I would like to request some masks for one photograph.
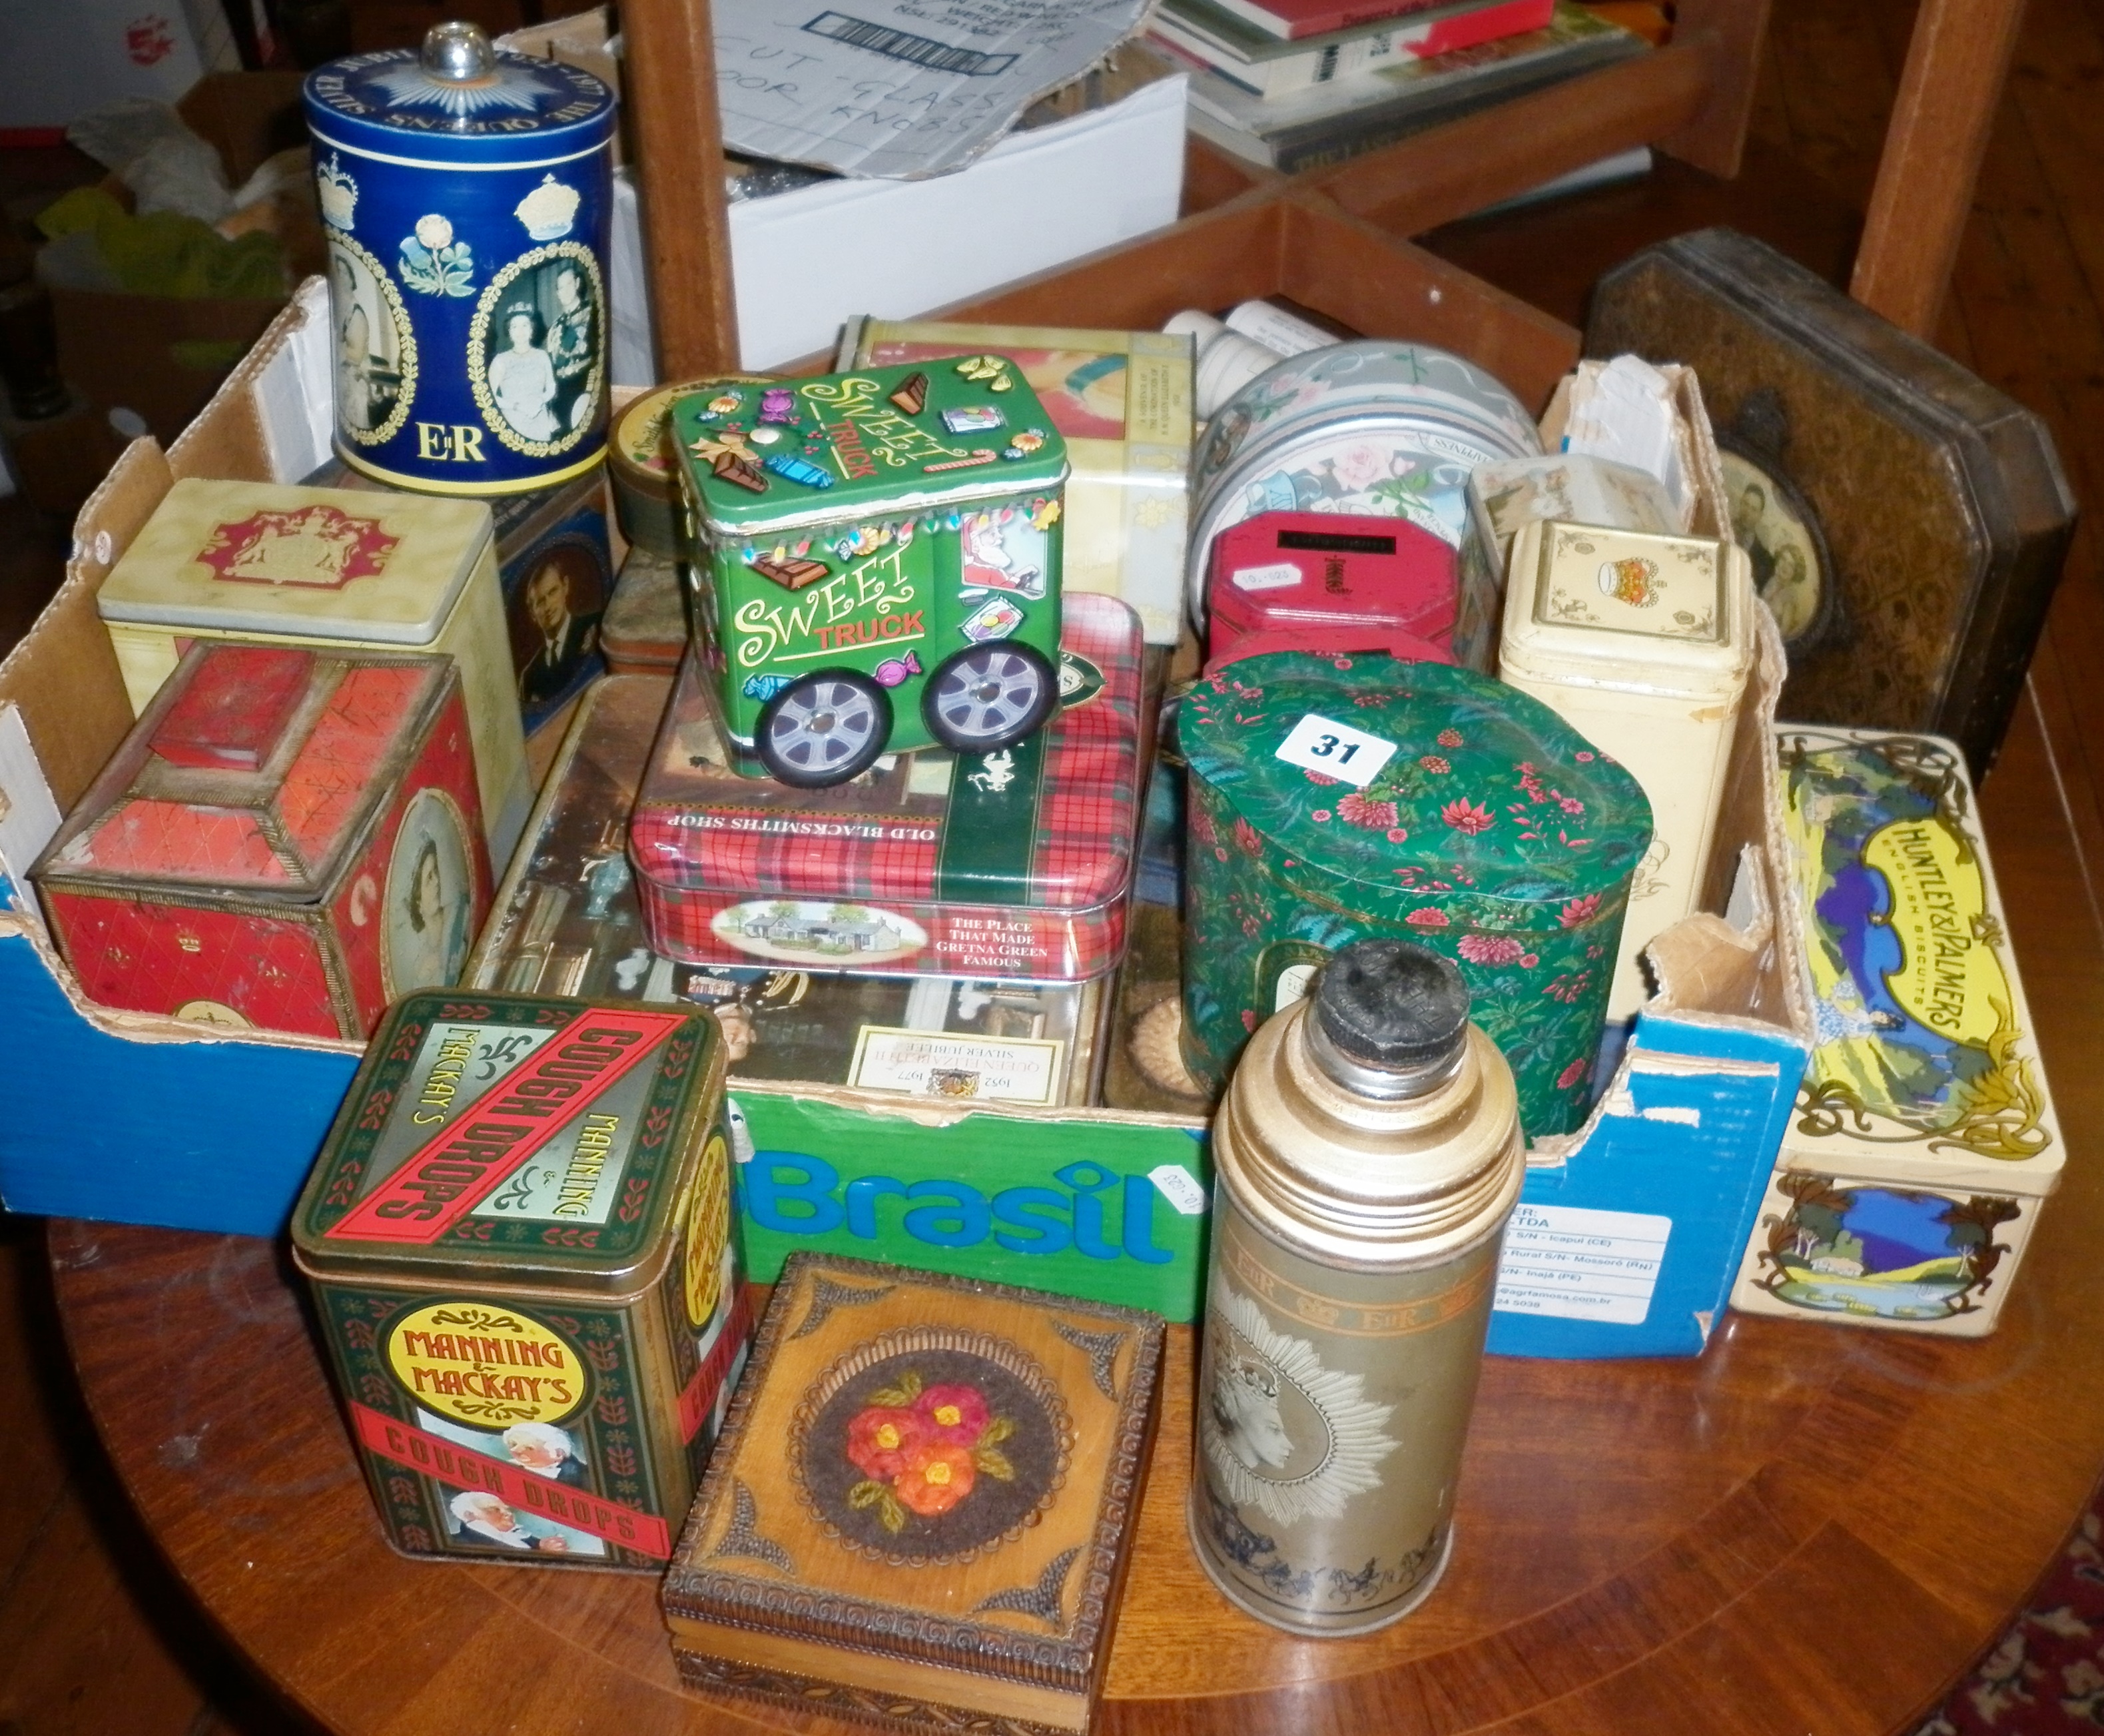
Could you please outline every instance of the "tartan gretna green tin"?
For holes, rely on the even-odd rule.
[[[1568,1131],[1583,1118],[1630,880],[1652,834],[1650,808],[1637,781],[1536,700],[1471,671],[1423,663],[1285,652],[1239,661],[1196,686],[1182,704],[1179,740],[1190,767],[1183,1053],[1193,1073],[1217,1086],[1257,1024],[1300,996],[1320,962],[1350,940],[1371,936],[1409,939],[1455,960],[1469,988],[1474,1019],[1501,1048],[1515,1073],[1522,1123],[1531,1138]]]
[[[1035,733],[1057,703],[1066,444],[1019,369],[1005,357],[980,355],[762,385],[726,380],[701,386],[675,405],[672,421],[696,556],[711,575],[702,592],[702,624],[727,736],[778,780],[806,788],[840,783],[884,754],[939,744],[961,752],[995,752]]]
[[[427,993],[400,1001],[379,1028],[292,1217],[295,1261],[314,1284],[317,1313],[350,1428],[390,1542],[410,1556],[656,1570],[666,1560],[744,1359],[751,1327],[729,1224],[729,1147],[723,1101],[724,1050],[714,1022],[704,1014],[515,996]]]

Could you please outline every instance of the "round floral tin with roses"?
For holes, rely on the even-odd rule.
[[[603,82],[576,67],[496,49],[473,24],[440,24],[428,33],[421,51],[386,50],[333,60],[308,74],[304,96],[328,250],[338,453],[352,466],[385,483],[427,491],[485,495],[551,485],[585,471],[604,458],[607,414],[608,250],[614,95]]]
[[[1539,701],[1471,671],[1425,663],[1284,653],[1239,660],[1191,689],[1179,714],[1179,740],[1190,768],[1183,1053],[1192,1073],[1217,1086],[1257,1025],[1303,995],[1321,962],[1349,941],[1373,935],[1408,938],[1455,960],[1470,989],[1473,1018],[1504,1051],[1515,1077],[1523,1127],[1532,1138],[1567,1131],[1583,1119],[1630,881],[1652,835],[1652,812],[1640,785]]]
[[[1248,383],[1213,417],[1193,460],[1192,533],[1186,569],[1192,621],[1205,627],[1210,546],[1219,532],[1264,511],[1299,511],[1403,518],[1460,549],[1469,542],[1468,475],[1480,463],[1540,453],[1540,435],[1522,404],[1492,376],[1458,355],[1424,346],[1386,340],[1366,340],[1313,350],[1287,359]]]

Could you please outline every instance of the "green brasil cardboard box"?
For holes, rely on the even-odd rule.
[[[938,744],[966,752],[1005,746],[1044,721],[1057,694],[1066,444],[1020,371],[1004,357],[985,355],[768,383],[725,380],[703,385],[677,401],[671,415],[695,561],[710,574],[699,600],[727,734],[738,749],[751,752],[768,703],[819,679],[846,677],[884,719],[853,771],[879,755]],[[1005,653],[1036,677],[1029,703],[1036,708],[1005,739],[951,739],[926,701],[949,675]],[[791,782],[836,782],[853,773],[845,763],[809,781],[776,764],[766,770]]]
[[[1203,1122],[1103,1109],[974,1109],[867,1091],[737,1081],[727,1104],[744,1261],[751,1279],[772,1283],[788,1256],[800,1249],[865,1258],[1149,1310],[1179,1323],[1195,1319],[1203,1288],[1206,1215],[1212,1180]]]

